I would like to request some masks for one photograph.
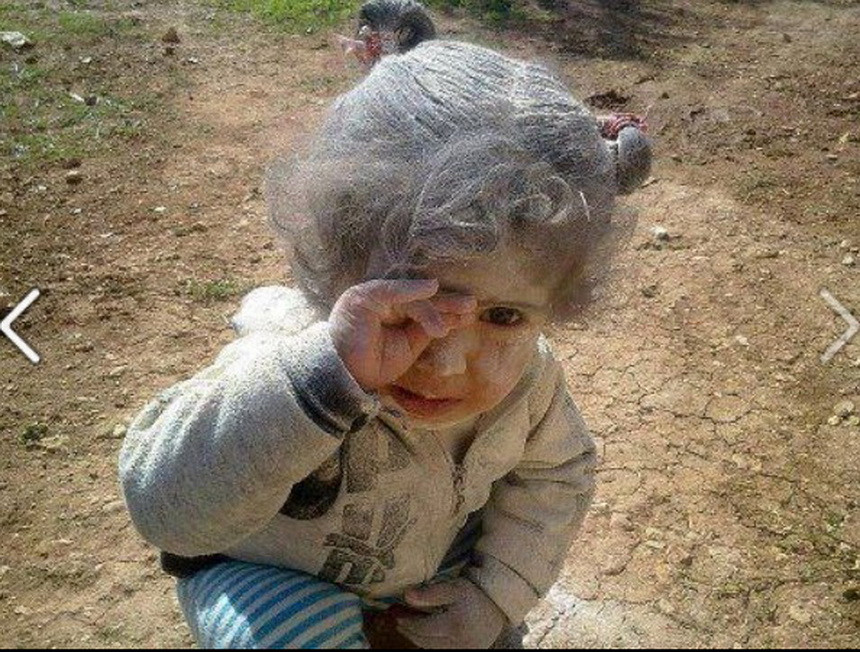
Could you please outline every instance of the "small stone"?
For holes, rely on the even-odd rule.
[[[115,367],[109,371],[108,376],[110,378],[116,378],[120,376],[128,369],[128,365],[121,365],[116,367]]]
[[[29,608],[23,606],[19,606],[14,609],[14,615],[27,616],[33,613]]]
[[[77,169],[73,169],[66,172],[65,177],[66,183],[70,185],[76,185],[80,184],[83,180],[83,175],[81,171]]]
[[[630,520],[627,514],[619,512],[614,512],[610,518],[610,527],[614,529],[619,529],[623,531],[630,532],[634,530],[635,526]]]
[[[81,57],[79,60],[82,64],[87,65],[91,63],[92,63],[93,59],[91,56],[84,56],[86,57]]]
[[[850,267],[855,265],[855,258],[852,254],[848,254],[843,257],[841,261],[842,265]]]
[[[655,225],[651,230],[654,239],[660,242],[664,242],[669,240],[670,236],[668,230],[661,226]]]
[[[69,438],[64,435],[58,435],[44,438],[37,443],[38,447],[49,452],[57,452],[65,448],[69,442]]]
[[[174,44],[178,44],[181,40],[178,32],[175,27],[170,27],[162,36],[161,40],[165,43]]]
[[[839,247],[843,249],[848,249],[851,245],[850,241],[846,239],[845,239],[840,242]]]
[[[168,209],[164,206],[158,206],[154,208],[153,209],[154,212],[160,214],[164,214],[167,210]]]
[[[828,419],[827,421],[828,425],[833,426],[838,426],[841,422],[841,418],[835,415],[831,415]]]
[[[31,40],[21,32],[4,32],[0,32],[0,40],[8,45],[15,50],[22,50],[33,46],[33,44]]]
[[[117,424],[113,429],[111,434],[114,438],[119,439],[124,438],[127,432],[127,427],[123,424]]]
[[[799,623],[804,625],[808,624],[811,620],[811,615],[806,611],[800,607],[796,605],[792,605],[789,609],[789,617]]]
[[[849,416],[855,412],[855,405],[852,401],[848,400],[844,400],[836,404],[833,409],[833,414],[841,418],[845,418]]]
[[[845,422],[848,426],[855,427],[860,425],[860,416],[856,415],[852,415],[847,418]]]
[[[745,347],[749,347],[749,342],[748,338],[742,335],[738,335],[736,336],[735,337],[735,341],[739,344]]]
[[[4,565],[5,566],[0,566],[0,579],[1,579],[12,569],[8,566]]]
[[[825,156],[826,159],[830,161],[837,161],[838,159],[838,155],[831,153]]]
[[[125,509],[125,503],[121,500],[116,500],[105,504],[101,509],[102,512],[106,514],[122,513]]]
[[[782,33],[782,38],[785,43],[791,43],[792,41],[792,37],[787,33]]]
[[[653,540],[649,540],[644,542],[643,546],[644,545],[649,548],[655,550],[662,550],[665,548],[665,544],[662,542]]]
[[[189,57],[185,60],[190,64],[195,65],[199,63],[199,58],[195,57]]]
[[[652,284],[647,286],[646,286],[641,289],[642,294],[647,298],[652,298],[656,296],[658,289],[658,284]]]

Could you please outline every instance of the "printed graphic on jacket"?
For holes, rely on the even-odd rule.
[[[343,507],[341,532],[329,534],[325,540],[325,545],[332,548],[319,574],[320,579],[344,585],[364,586],[385,581],[386,571],[395,567],[394,552],[415,520],[410,521],[411,497],[405,493],[388,498],[380,505],[374,499],[380,476],[407,467],[409,463],[409,452],[397,438],[382,436],[375,427],[368,427],[352,434],[344,444],[346,494],[358,498]],[[360,495],[369,494],[364,501]]]

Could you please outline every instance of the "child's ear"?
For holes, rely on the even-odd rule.
[[[616,180],[619,193],[624,194],[632,192],[644,182],[650,174],[652,157],[650,140],[643,131],[633,125],[622,129],[615,140],[607,141],[608,146],[613,150],[616,166]]]

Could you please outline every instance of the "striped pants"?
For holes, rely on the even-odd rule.
[[[325,648],[366,649],[368,645],[363,632],[362,601],[358,596],[310,575],[290,570],[241,562],[225,562],[199,572],[190,578],[180,580],[177,587],[179,602],[198,646],[205,649],[301,649]]]
[[[365,649],[369,646],[363,630],[363,609],[366,605],[360,597],[340,587],[299,571],[229,560],[200,571],[189,578],[178,580],[177,591],[180,605],[198,646],[205,649],[312,649],[326,648]],[[440,580],[457,576],[466,562],[479,533],[479,518],[473,518],[461,532],[443,561],[436,579]],[[371,608],[384,608],[383,604],[376,602]],[[395,603],[394,599],[383,602]]]

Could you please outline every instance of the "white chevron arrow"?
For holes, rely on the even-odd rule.
[[[828,362],[860,329],[860,322],[837,300],[826,290],[822,289],[819,295],[848,323],[849,328],[838,338],[832,343],[821,357],[821,361],[824,363]]]
[[[0,323],[0,331],[10,339],[32,363],[37,364],[40,360],[40,356],[18,335],[12,330],[11,325],[40,295],[39,289],[33,289]]]

